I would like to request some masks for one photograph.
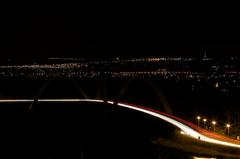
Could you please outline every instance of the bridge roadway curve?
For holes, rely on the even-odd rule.
[[[238,157],[240,153],[240,142],[237,140],[218,134],[214,133],[202,128],[200,128],[196,125],[190,122],[184,120],[175,116],[159,111],[149,108],[132,104],[120,102],[116,103],[115,102],[110,100],[108,101],[93,99],[38,99],[38,102],[92,102],[103,103],[105,102],[112,105],[117,105],[117,106],[138,111],[163,120],[171,124],[180,129],[179,134],[181,134],[183,138],[186,137],[186,141],[187,140],[191,141],[189,143],[195,142],[196,143],[200,143],[200,145],[203,143],[207,143],[213,146],[218,146],[221,148],[229,150],[233,149],[235,154],[236,151],[239,154],[235,155],[233,153],[233,157],[238,158]],[[32,99],[2,99],[1,98],[0,103],[12,103],[17,102],[15,103],[28,102],[34,102],[34,100]],[[212,152],[211,155],[215,155]],[[175,147],[176,149],[176,144]],[[206,155],[208,154],[207,152]]]

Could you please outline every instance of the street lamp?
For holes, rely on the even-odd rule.
[[[228,135],[229,137],[230,129],[231,125],[230,124],[226,124]]]
[[[206,123],[207,119],[205,117],[203,120],[204,124],[205,129],[206,127]]]
[[[198,127],[199,129],[200,121],[201,117],[199,116],[197,116],[198,123]]]
[[[215,129],[216,121],[212,121],[213,129],[215,133]]]

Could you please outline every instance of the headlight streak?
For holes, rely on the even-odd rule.
[[[93,99],[40,99],[37,101],[42,102],[101,102],[101,103],[105,101],[101,100]]]
[[[1,98],[0,103],[16,103],[21,102],[19,103],[24,102],[32,102],[35,100],[31,99],[2,99]]]
[[[104,102],[103,100],[91,99],[39,99],[35,101],[39,102]],[[34,100],[32,99],[2,99],[1,98],[0,103],[16,103],[21,102],[19,103],[24,102],[34,102]]]

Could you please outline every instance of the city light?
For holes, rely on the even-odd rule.
[[[136,58],[132,57],[126,58],[118,58],[104,60],[91,60],[83,58],[62,58],[62,60],[66,61],[70,60],[72,62],[67,62],[47,64],[48,63],[43,64],[39,63],[33,64],[26,64],[22,65],[18,64],[14,65],[8,64],[0,66],[0,77],[3,78],[9,77],[8,78],[22,77],[31,79],[40,78],[65,77],[71,78],[75,77],[80,78],[94,78],[98,77],[123,78],[156,77],[164,79],[177,79],[186,80],[191,79],[199,82],[204,81],[208,82],[216,88],[220,88],[221,87],[224,91],[225,84],[232,85],[236,85],[240,80],[240,76],[239,78],[240,71],[235,69],[230,70],[226,65],[221,66],[214,64],[210,64],[209,68],[210,74],[205,71],[200,71],[195,68],[189,70],[187,69],[183,69],[182,67],[173,69],[172,66],[176,63],[182,63],[184,68],[188,68],[192,65],[189,65],[188,61],[196,61],[196,58],[174,57],[156,57]],[[221,73],[215,74],[216,70],[222,67],[225,68]],[[132,67],[133,64],[140,65],[142,69],[135,69],[135,67]],[[60,60],[61,58],[49,58],[49,60]],[[154,65],[156,65],[157,69],[150,69]],[[214,61],[217,63],[219,62],[216,58]],[[119,71],[119,68],[123,68],[123,71]],[[231,83],[226,79],[231,79]],[[129,69],[124,69],[127,67]],[[159,67],[159,63],[161,64]]]
[[[230,131],[231,124],[230,126],[230,124],[226,124],[227,129],[227,133],[229,137]]]
[[[197,116],[198,124],[198,128],[200,125],[200,121],[201,117],[199,116]]]
[[[203,120],[204,124],[205,129],[206,127],[206,123],[207,119],[205,117]]]
[[[216,121],[212,121],[212,124],[215,125],[216,125]]]
[[[213,129],[214,133],[215,131],[215,129],[216,121],[212,121]]]

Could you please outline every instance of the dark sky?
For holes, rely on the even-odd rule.
[[[131,7],[127,4],[97,4],[93,2],[85,3],[74,1],[46,1],[25,2],[9,3],[11,2],[2,2],[1,17],[1,26],[0,35],[1,43],[0,48],[1,54],[1,58],[17,58],[48,57],[58,57],[105,56],[119,56],[127,53],[127,56],[132,55],[138,56],[149,55],[174,55],[199,56],[203,51],[207,51],[210,56],[229,55],[237,56],[240,51],[240,43],[238,36],[237,21],[234,19],[223,14],[207,15],[202,10],[194,11],[195,8],[185,11],[184,8],[175,8],[171,6],[166,6],[159,4],[155,9],[154,5],[137,7],[135,4]],[[197,11],[204,16],[195,15]]]

